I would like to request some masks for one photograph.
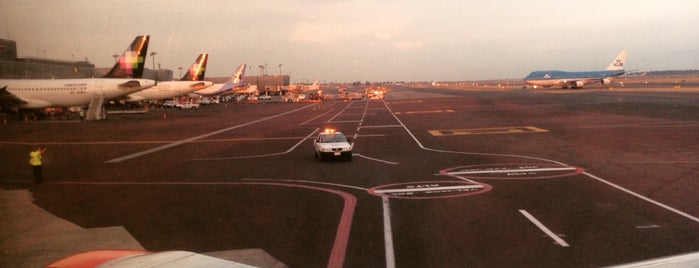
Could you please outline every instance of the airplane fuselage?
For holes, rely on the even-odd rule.
[[[103,95],[105,99],[111,99],[122,96],[148,88],[155,85],[155,81],[147,79],[115,78],[90,78],[86,79],[33,79],[29,80],[19,79],[4,79],[0,80],[0,97],[5,102],[14,102],[14,106],[18,108],[29,109],[33,109],[49,107],[67,107],[88,105],[94,95]]]
[[[573,72],[550,70],[545,71],[535,71],[531,73],[524,78],[525,82],[530,85],[547,87],[552,86],[557,86],[578,88],[590,83],[598,82],[604,85],[611,83],[609,78],[619,76],[624,74],[625,70],[613,70],[591,71]]]
[[[244,89],[245,84],[239,83],[224,83],[222,84],[213,84],[212,86],[199,90],[193,92],[194,94],[202,96],[214,96],[221,95],[233,92]]]
[[[160,81],[157,85],[128,95],[127,97],[127,101],[136,101],[160,99],[166,99],[187,94],[191,92],[207,88],[213,85],[213,83],[209,81]]]

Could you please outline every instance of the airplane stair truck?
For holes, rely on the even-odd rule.
[[[86,116],[86,120],[101,120],[106,119],[106,114],[104,106],[104,94],[94,94],[91,99],[89,104],[88,109]]]

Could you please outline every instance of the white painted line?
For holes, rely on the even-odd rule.
[[[266,154],[255,155],[243,156],[231,157],[209,158],[198,158],[192,159],[190,160],[196,161],[200,161],[223,160],[229,160],[238,159],[255,158],[273,156],[281,155],[290,153],[291,152],[301,144],[308,139],[320,129],[316,128],[315,130],[305,137],[303,138],[297,143],[287,150],[283,152]]]
[[[359,128],[394,128],[399,127],[397,128],[403,127],[400,125],[378,125],[374,126],[362,126]]]
[[[576,170],[576,168],[574,167],[562,167],[560,168],[544,168],[522,169],[516,169],[494,170],[485,170],[467,171],[453,172],[449,172],[449,174],[461,175],[470,174],[490,174],[501,173],[522,172],[526,172],[549,171],[559,171]]]
[[[322,114],[312,118],[304,122],[299,124],[299,126],[305,125],[306,124],[316,119],[326,115],[327,114],[331,112],[332,111],[328,111]]]
[[[643,200],[675,213],[679,215],[689,219],[695,222],[699,223],[699,218],[696,217],[664,204],[644,196],[629,190],[605,180],[586,172],[581,173],[584,174],[592,178],[604,183],[617,189],[639,198]]]
[[[679,267],[699,267],[699,252],[693,252],[691,253],[659,258],[631,263],[619,265],[609,266],[607,267],[620,268],[638,268],[642,267],[649,268],[656,268]]]
[[[398,164],[397,162],[393,162],[385,160],[383,160],[366,156],[358,153],[354,153],[353,156],[356,156],[361,157],[366,159],[375,161],[384,163],[393,165],[397,165]],[[356,137],[355,138],[356,140]]]
[[[520,210],[518,211],[522,214],[533,223],[541,230],[554,240],[557,244],[563,247],[569,247],[569,244],[557,235],[555,234],[538,220],[533,216],[531,214],[524,210]]]
[[[187,139],[167,144],[147,150],[124,156],[105,161],[105,163],[116,163],[121,162],[142,156],[160,151],[198,140],[232,130],[268,120],[282,116],[302,110],[313,106],[318,104],[314,103],[297,109],[271,116],[252,121],[234,126],[215,131],[205,134]]]
[[[341,114],[349,107],[352,105],[352,102],[351,102],[341,110],[326,122],[331,122],[337,117]]]
[[[395,261],[395,256],[394,249],[392,232],[390,211],[389,198],[385,197],[382,197],[383,210],[383,214],[384,236],[385,249],[386,261],[386,268],[396,268]]]
[[[470,189],[480,189],[484,187],[481,185],[460,185],[458,186],[451,186],[435,187],[413,188],[392,189],[380,190],[376,190],[375,193],[392,193],[413,192],[421,192],[434,191],[447,190]]]
[[[368,191],[368,189],[366,188],[356,186],[341,184],[322,182],[317,181],[301,180],[278,179],[261,179],[245,178],[247,179],[242,179],[240,180],[247,181],[262,181],[277,182],[281,181],[285,182],[306,183],[313,184],[326,185],[333,186],[342,187],[360,190],[364,191]]]
[[[363,121],[359,120],[346,120],[342,121],[328,121],[328,123],[332,122],[333,123],[360,123]]]

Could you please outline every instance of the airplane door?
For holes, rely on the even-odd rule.
[[[102,79],[96,79],[95,82],[95,91],[94,93],[98,94],[103,92],[104,82],[104,80]]]

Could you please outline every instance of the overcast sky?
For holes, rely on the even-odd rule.
[[[345,0],[237,1],[181,0],[155,1],[1,0],[0,5],[0,38],[16,40],[20,57],[45,57],[66,60],[87,58],[98,67],[111,67],[114,54],[121,54],[136,35],[151,34],[149,52],[157,52],[155,63],[178,72],[177,67],[188,67],[200,52],[211,53],[206,75],[210,77],[229,76],[240,63],[249,64],[248,75],[259,75],[259,65],[267,64],[267,74],[279,74],[279,63],[283,74],[291,74],[292,82],[319,80],[327,82],[376,81],[450,81],[501,78],[520,78],[537,69],[587,70],[604,69],[622,49],[628,50],[627,70],[699,69],[699,0],[653,0],[525,1],[503,0],[484,1],[456,0],[433,1],[393,0]],[[149,68],[153,65],[150,56],[146,63]]]

